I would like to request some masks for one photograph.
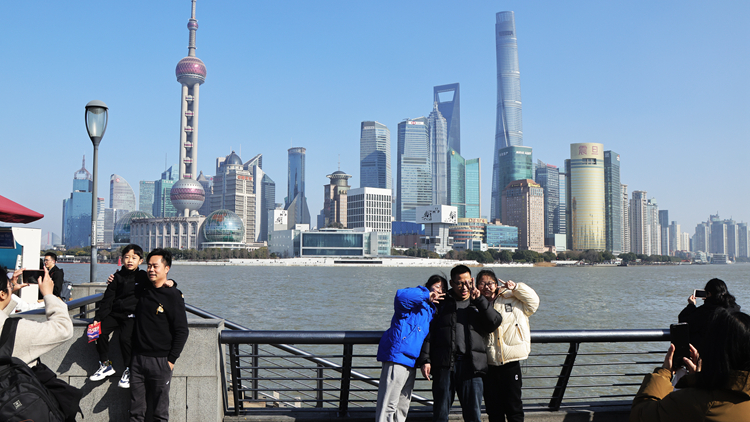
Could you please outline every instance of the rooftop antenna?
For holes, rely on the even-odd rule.
[[[338,154],[338,168],[339,172],[341,170],[340,167],[340,154]]]
[[[167,164],[168,160],[167,157],[167,153],[165,153],[165,166],[164,168],[166,172],[167,169]]]

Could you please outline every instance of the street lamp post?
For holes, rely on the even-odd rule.
[[[95,282],[96,278],[97,252],[97,210],[98,206],[97,185],[98,148],[107,126],[108,116],[108,106],[102,101],[95,100],[88,103],[85,107],[85,118],[86,128],[93,145],[94,150],[93,167],[92,209],[91,218],[91,253],[90,276],[90,282]]]

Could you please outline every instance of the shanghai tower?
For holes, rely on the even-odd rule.
[[[170,198],[179,215],[186,217],[200,209],[205,199],[205,193],[201,184],[195,180],[197,176],[198,119],[199,105],[199,88],[205,81],[207,73],[205,63],[195,55],[196,46],[195,42],[198,23],[195,17],[196,0],[192,0],[191,16],[187,25],[189,32],[188,56],[179,61],[175,71],[177,79],[181,86],[180,144],[179,153],[179,181],[171,187]]]
[[[491,219],[500,218],[500,202],[502,191],[506,186],[500,186],[503,172],[499,158],[500,150],[510,146],[523,146],[522,111],[517,41],[514,14],[511,10],[496,14],[495,34],[496,40],[497,82],[497,106],[495,143],[493,157],[493,174],[491,206]]]

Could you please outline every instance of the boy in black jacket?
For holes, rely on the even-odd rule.
[[[185,305],[183,295],[177,288],[167,288],[167,277],[171,264],[172,254],[167,250],[157,248],[150,252],[147,259],[147,271],[149,282],[139,282],[136,286],[135,293],[138,300],[135,313],[134,344],[131,371],[131,393],[130,422],[144,421],[147,408],[147,400],[152,403],[154,421],[168,421],[170,383],[175,362],[179,357],[189,335]]]
[[[134,314],[137,302],[135,295],[135,285],[139,282],[148,283],[147,273],[138,267],[143,261],[143,250],[139,245],[130,244],[122,249],[123,267],[115,273],[112,281],[108,286],[93,320],[101,322],[101,332],[99,337],[96,341],[96,346],[99,357],[100,368],[90,377],[90,381],[99,381],[115,373],[108,355],[109,345],[109,336],[115,329],[120,328],[119,339],[123,360],[126,367],[118,384],[122,388],[130,388],[131,341],[134,323]]]

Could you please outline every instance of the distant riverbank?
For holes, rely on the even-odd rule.
[[[276,259],[230,259],[218,261],[175,261],[175,264],[184,265],[234,266],[255,266],[274,267],[278,266],[311,267],[416,267],[449,268],[461,264],[473,267],[489,266],[494,267],[510,267],[514,268],[533,267],[532,263],[505,263],[481,264],[476,261],[465,261],[404,257],[388,257],[373,259],[351,258],[298,258]]]

